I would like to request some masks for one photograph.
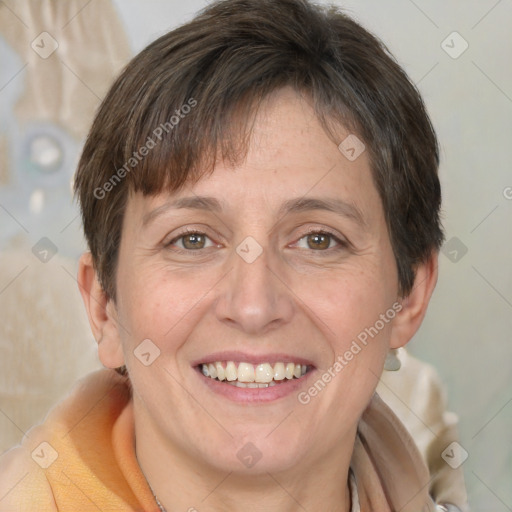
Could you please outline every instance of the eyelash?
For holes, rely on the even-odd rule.
[[[316,234],[321,235],[326,235],[332,238],[339,246],[322,250],[304,249],[302,250],[309,250],[313,252],[328,254],[332,251],[338,251],[346,248],[349,246],[349,242],[341,239],[332,232],[324,229],[310,229],[299,238],[297,242],[310,235]],[[165,248],[169,248],[176,242],[187,235],[193,234],[205,236],[210,238],[206,233],[193,229],[188,228],[182,232],[165,244]],[[175,248],[174,251],[181,254],[199,253],[208,248],[193,250],[187,249]]]

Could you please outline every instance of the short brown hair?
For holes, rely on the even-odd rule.
[[[224,0],[211,4],[190,22],[162,36],[133,58],[113,85],[99,108],[82,153],[75,178],[75,193],[79,198],[85,234],[102,287],[109,298],[116,299],[116,270],[124,211],[130,190],[150,195],[163,191],[176,192],[183,184],[195,181],[213,170],[217,155],[233,163],[241,161],[247,151],[251,112],[269,93],[289,85],[310,98],[318,117],[331,139],[339,145],[332,127],[343,126],[363,140],[370,158],[374,182],[382,200],[388,230],[396,261],[401,295],[408,295],[413,285],[416,265],[427,260],[444,240],[440,219],[441,191],[438,177],[439,155],[436,136],[417,89],[381,42],[349,17],[334,7],[321,7],[304,0]]]

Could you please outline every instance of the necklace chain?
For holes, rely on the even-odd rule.
[[[150,488],[150,489],[161,512],[167,512],[165,508],[160,502],[158,498],[152,488],[148,481],[147,483]],[[147,482],[147,479],[146,480]]]
[[[155,500],[157,505],[159,508],[161,512],[167,512],[165,508],[160,502],[153,489],[147,478],[141,468],[141,471],[146,481],[147,485],[148,485]],[[137,458],[137,462],[138,464],[138,460]],[[140,468],[140,463],[139,466]]]

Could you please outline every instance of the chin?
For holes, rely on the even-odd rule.
[[[237,436],[232,432],[233,438],[226,441],[222,449],[218,443],[214,453],[208,453],[209,464],[214,470],[235,473],[241,475],[267,475],[267,473],[276,473],[292,469],[297,466],[298,462],[304,460],[305,451],[304,442],[299,440],[299,436],[291,436],[289,432],[284,432],[280,435],[267,428],[263,434],[260,429],[255,429],[254,435],[246,432],[243,436]]]

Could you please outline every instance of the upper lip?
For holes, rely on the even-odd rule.
[[[268,363],[273,364],[279,362],[287,363],[288,362],[297,363],[302,365],[313,366],[312,361],[302,357],[285,353],[264,353],[260,354],[248,353],[240,351],[219,351],[202,357],[202,358],[192,362],[192,366],[197,366],[201,364],[207,364],[219,361],[223,361],[244,362],[252,364]]]

